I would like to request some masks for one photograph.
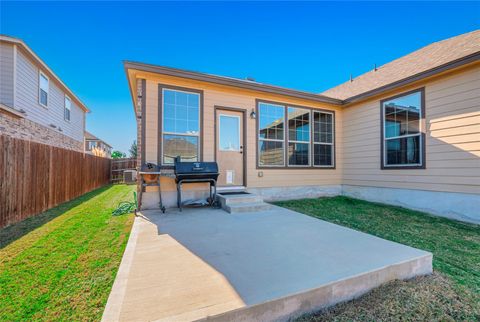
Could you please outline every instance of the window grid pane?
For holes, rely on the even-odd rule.
[[[285,113],[284,106],[262,103],[260,103],[258,108],[259,116],[259,138],[264,139],[280,140],[284,140],[284,123]]]
[[[316,143],[314,145],[314,151],[313,155],[314,163],[315,166],[333,166],[333,145]]]
[[[288,107],[288,123],[289,141],[306,142],[310,142],[310,111],[305,109],[298,108]]]
[[[326,113],[314,111],[314,115],[313,119],[314,123],[313,132],[314,130],[314,143],[333,143],[333,115],[329,113]]]
[[[181,161],[192,162],[199,161],[198,156],[198,147],[199,138],[196,136],[190,136],[178,135],[164,134],[162,143],[163,149],[163,164],[173,164],[176,157],[179,156],[181,157]]]
[[[288,149],[288,164],[291,166],[308,166],[309,164],[310,144],[308,143],[295,143],[289,142]]]
[[[284,166],[284,143],[280,141],[259,140],[259,166]]]

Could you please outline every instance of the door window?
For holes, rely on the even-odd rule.
[[[219,151],[240,151],[240,118],[236,116],[219,115]]]

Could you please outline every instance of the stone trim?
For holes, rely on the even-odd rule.
[[[55,130],[39,124],[27,119],[14,117],[4,113],[0,113],[0,134],[10,136],[16,138],[40,143],[62,148],[73,150],[80,152],[84,152],[84,143],[69,137]]]

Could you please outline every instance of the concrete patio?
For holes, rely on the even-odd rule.
[[[271,210],[251,213],[229,214],[221,209],[186,209],[181,213],[171,209],[164,215],[156,211],[144,211],[137,217],[103,316],[103,321],[171,321],[210,320],[261,321],[284,320],[360,296],[373,288],[393,279],[404,279],[432,273],[432,257],[430,253],[385,240],[278,207]]]

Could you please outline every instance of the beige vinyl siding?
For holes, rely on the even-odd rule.
[[[158,132],[158,104],[158,84],[177,86],[198,90],[202,90],[204,94],[203,120],[203,161],[214,161],[215,148],[214,143],[215,128],[214,111],[215,106],[233,107],[246,110],[247,114],[246,130],[247,134],[247,187],[270,187],[319,185],[341,185],[341,159],[342,137],[340,129],[342,125],[342,112],[340,108],[321,103],[252,91],[240,89],[171,77],[146,73],[136,76],[147,79],[146,134],[146,162],[161,163],[157,160]],[[256,120],[250,118],[250,112],[255,109],[256,99],[265,100],[335,111],[336,145],[336,169],[321,169],[317,168],[307,169],[256,169]],[[167,191],[175,189],[174,181],[170,179],[163,179],[165,186],[161,187]],[[185,189],[195,189],[201,186],[187,185]],[[263,177],[258,176],[259,171],[263,172]]]
[[[4,43],[0,43],[0,103],[13,108],[14,106],[14,46],[10,44]]]
[[[64,93],[56,83],[53,77],[49,77],[48,109],[39,104],[38,97],[39,69],[21,50],[17,50],[17,67],[15,108],[25,110],[27,119],[48,127],[52,124],[57,125],[57,132],[59,126],[62,130],[61,133],[83,143],[84,127],[84,111],[76,104],[74,100],[71,100],[71,120],[67,122],[64,118]]]
[[[380,170],[380,100],[403,92],[398,91],[370,101],[346,107],[343,114],[344,123],[343,128],[343,184],[361,186],[418,189],[433,191],[472,193],[480,193],[480,67],[477,66],[446,77],[442,77],[418,86],[425,87],[426,130],[426,169]]]

